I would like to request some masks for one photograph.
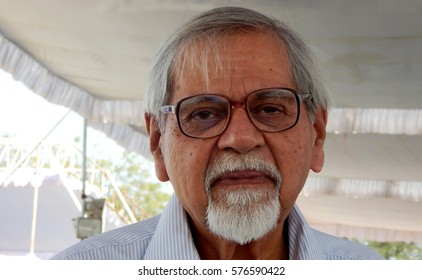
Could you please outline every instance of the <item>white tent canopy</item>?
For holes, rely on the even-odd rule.
[[[0,67],[28,86],[36,93],[54,103],[66,106],[88,119],[90,125],[104,132],[126,148],[149,157],[148,144],[144,129],[142,105],[151,58],[161,41],[178,25],[199,12],[222,5],[239,5],[259,10],[284,21],[304,36],[319,56],[329,91],[336,104],[329,112],[328,136],[326,150],[326,164],[322,173],[312,174],[299,201],[310,222],[323,230],[343,236],[384,240],[402,240],[422,243],[422,16],[422,2],[411,0],[404,3],[392,0],[376,1],[333,1],[329,0],[299,1],[268,0],[264,1],[206,1],[194,0],[172,1],[126,1],[0,0]]]

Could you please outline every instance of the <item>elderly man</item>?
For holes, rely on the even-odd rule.
[[[154,158],[157,177],[162,181],[171,181],[175,192],[162,214],[153,218],[87,239],[56,256],[59,259],[377,259],[381,257],[366,247],[310,229],[295,203],[310,171],[319,172],[324,164],[324,143],[326,132],[328,97],[323,87],[309,49],[299,37],[281,22],[247,9],[231,7],[224,7],[205,12],[184,25],[167,40],[156,55],[151,72],[149,89],[146,96],[146,125],[150,140],[150,147]]]

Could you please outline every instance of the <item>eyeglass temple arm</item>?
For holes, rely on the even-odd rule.
[[[165,105],[160,108],[160,112],[165,113],[175,113],[176,109],[176,105]]]

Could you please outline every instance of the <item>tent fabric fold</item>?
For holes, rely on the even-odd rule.
[[[308,178],[303,190],[303,194],[308,196],[313,195],[328,195],[348,197],[356,199],[363,198],[385,198],[406,200],[418,202],[418,201],[422,201],[422,182],[408,181],[371,180],[338,178],[318,177],[312,176]]]
[[[22,82],[30,89],[50,102],[67,107],[71,109],[92,122],[108,122],[144,126],[143,102],[139,100],[113,100],[97,98],[89,93],[74,85],[60,78],[52,73],[36,60],[9,40],[0,34],[0,67],[4,70],[12,74],[15,79]]]
[[[12,74],[15,79],[21,82],[37,94],[49,101],[55,104],[62,105],[72,110],[88,120],[89,125],[103,132],[122,146],[131,151],[136,152],[150,159],[150,155],[146,136],[139,132],[131,128],[131,125],[140,127],[144,126],[143,102],[136,100],[110,100],[98,98],[58,77],[52,73],[41,64],[24,51],[0,34],[0,68]]]
[[[347,133],[355,133],[353,134],[364,133],[393,134],[408,135],[422,135],[422,109],[396,109],[374,108],[332,108],[329,113],[329,121],[327,126],[327,130],[336,134]]]

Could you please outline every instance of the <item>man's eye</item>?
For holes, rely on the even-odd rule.
[[[206,120],[214,117],[215,115],[215,113],[209,110],[199,110],[201,111],[196,111],[190,114],[191,118],[191,119]]]
[[[189,112],[183,119],[186,122],[207,122],[208,126],[209,124],[218,122],[227,117],[227,110],[224,109],[226,108],[205,107],[201,107]]]
[[[267,106],[261,109],[261,111],[262,113],[269,114],[282,113],[282,108],[278,107],[271,106]]]
[[[262,116],[280,114],[285,114],[285,108],[281,106],[271,105],[262,105],[264,106],[260,106],[253,109],[252,113],[255,115],[260,115]]]

